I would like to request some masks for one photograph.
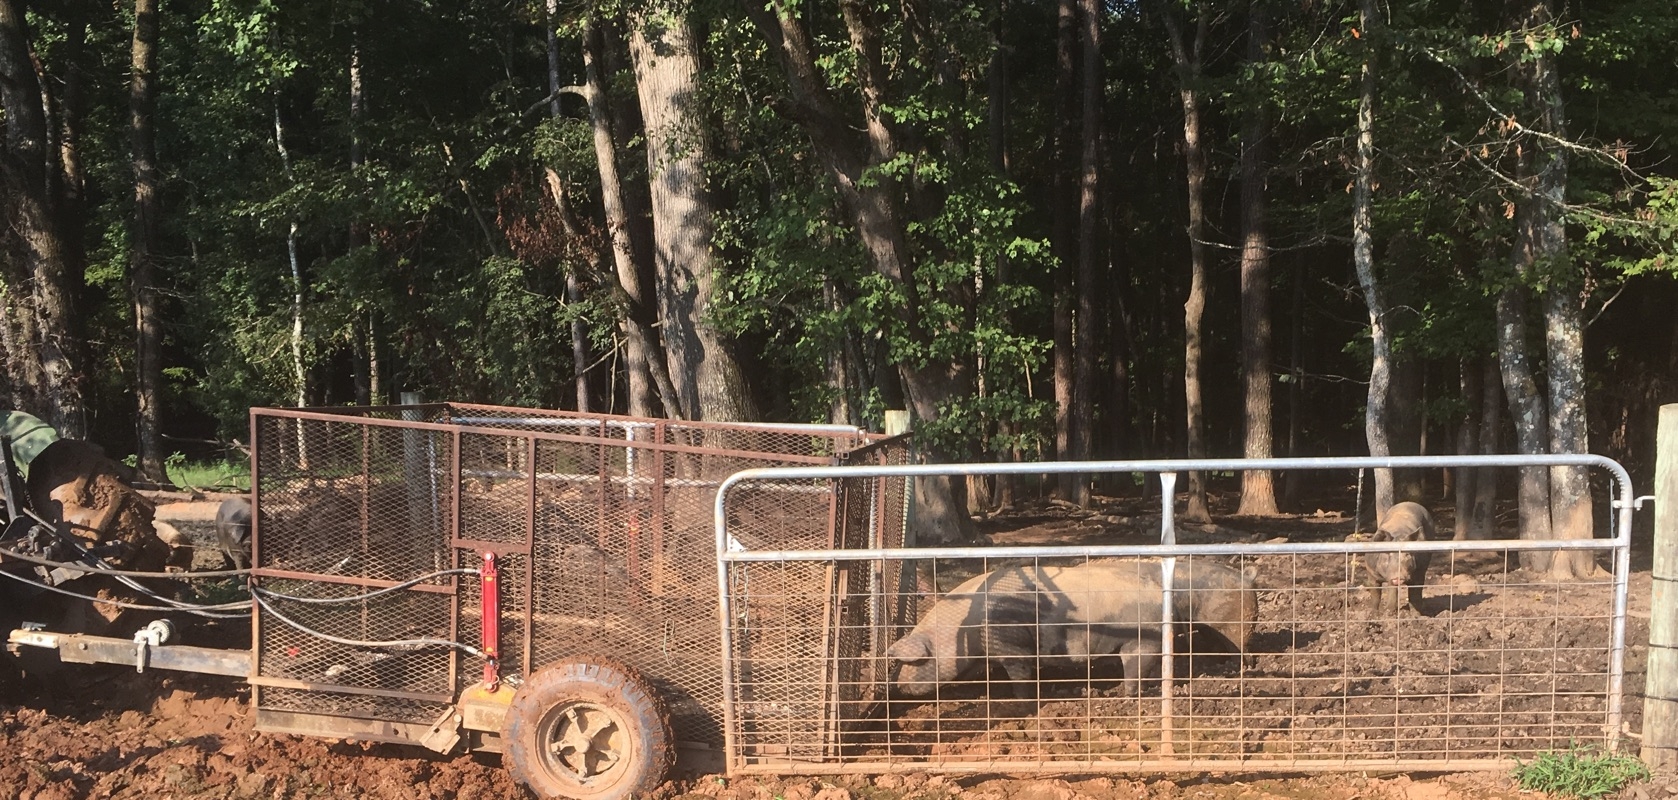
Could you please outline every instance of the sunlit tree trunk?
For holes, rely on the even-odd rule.
[[[1376,277],[1373,251],[1372,222],[1374,155],[1373,123],[1376,81],[1375,49],[1367,46],[1362,67],[1357,121],[1357,134],[1353,208],[1353,254],[1356,271],[1368,311],[1372,346],[1372,358],[1366,403],[1365,432],[1369,455],[1384,458],[1390,454],[1387,407],[1391,374],[1391,352],[1384,292]],[[1392,470],[1376,469],[1375,474],[1375,511],[1377,521],[1394,502]],[[1374,0],[1360,0],[1360,22],[1366,37],[1374,36],[1370,28],[1377,20]]]
[[[1548,449],[1553,454],[1583,454],[1589,452],[1583,358],[1582,281],[1569,253],[1563,214],[1567,184],[1567,153],[1559,146],[1545,140],[1531,142],[1535,169],[1531,215],[1533,261],[1544,277],[1543,308],[1546,337],[1548,412]],[[1583,467],[1552,467],[1550,471],[1550,536],[1559,539],[1587,539],[1592,537],[1592,504],[1587,470]],[[1566,137],[1565,115],[1557,64],[1554,55],[1540,51],[1524,62],[1532,107],[1537,111],[1534,127],[1557,137]],[[1549,574],[1557,580],[1590,577],[1598,573],[1592,551],[1562,551],[1553,555]],[[1556,23],[1548,0],[1536,0],[1530,7],[1526,29],[1546,30]]]
[[[1184,389],[1188,458],[1206,458],[1206,433],[1200,376],[1203,353],[1203,325],[1206,301],[1206,269],[1204,190],[1207,169],[1201,126],[1197,84],[1200,78],[1201,52],[1206,37],[1207,11],[1199,1],[1193,4],[1196,26],[1193,42],[1187,42],[1171,4],[1162,4],[1162,16],[1167,26],[1184,118],[1184,150],[1186,170],[1191,279],[1188,297],[1184,305],[1185,334]],[[1192,471],[1188,473],[1186,505],[1181,517],[1186,521],[1204,523],[1210,520],[1203,471]]]
[[[137,465],[141,474],[155,482],[166,479],[161,437],[162,335],[156,289],[158,230],[161,215],[160,176],[156,161],[155,128],[158,17],[158,0],[136,0],[131,52],[130,111],[131,164],[134,177],[135,203],[131,237],[131,296],[134,310],[136,341]]]
[[[637,252],[636,239],[632,234],[619,172],[614,114],[606,89],[605,38],[598,22],[591,19],[585,25],[582,37],[586,79],[586,95],[601,186],[607,236],[617,279],[617,296],[622,309],[621,327],[625,340],[624,348],[628,414],[645,417],[659,416],[658,394],[655,389],[655,374],[664,375],[664,366],[652,327],[656,319],[644,288],[644,254]],[[677,408],[672,404],[663,410],[674,417]],[[666,397],[675,397],[672,387]]]
[[[1245,390],[1244,418],[1245,435],[1243,453],[1246,458],[1270,458],[1273,454],[1273,426],[1270,357],[1271,334],[1269,246],[1266,217],[1268,116],[1262,103],[1248,110],[1244,121],[1240,165],[1243,242],[1241,268],[1242,377]],[[1244,470],[1238,514],[1268,516],[1278,514],[1272,473],[1266,470]],[[1263,63],[1268,35],[1262,3],[1250,2],[1247,62],[1253,66]]]
[[[715,199],[707,187],[706,167],[709,151],[697,77],[699,69],[698,50],[683,9],[669,9],[632,22],[630,49],[645,130],[654,227],[655,263],[663,338],[682,414],[693,419],[749,421],[759,417],[748,381],[729,340],[708,318],[721,261],[713,251]]]

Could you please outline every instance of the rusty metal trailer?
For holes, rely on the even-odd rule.
[[[251,649],[231,652],[171,644],[167,628],[143,630],[133,641],[14,630],[11,644],[54,648],[65,661],[110,662],[242,676],[250,683],[258,730],[502,753],[511,772],[542,796],[624,797],[656,787],[678,752],[696,768],[720,767],[724,738],[713,510],[718,487],[730,474],[756,467],[907,463],[906,441],[844,426],[688,422],[456,403],[407,406],[252,410]],[[728,543],[739,548],[836,549],[903,547],[908,501],[902,480],[866,478],[773,487],[730,509],[753,540]],[[860,618],[885,610],[845,600],[859,572],[849,567],[830,570],[784,592],[835,599],[755,645],[759,652],[781,652],[806,672],[783,679],[838,685],[831,665],[856,663]],[[832,690],[820,699],[836,738],[840,699]]]

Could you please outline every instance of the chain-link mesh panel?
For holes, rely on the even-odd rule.
[[[437,720],[453,704],[447,703],[316,690],[305,690],[276,687],[264,687],[260,689],[261,708],[277,710],[412,723],[429,724]]]
[[[1496,764],[1581,744],[1612,745],[1614,583],[1597,580],[1563,582],[1519,569],[1515,552],[1438,553],[1415,613],[1389,610],[1352,552],[1296,553],[1258,549],[1243,557],[1180,557],[1174,564],[1170,648],[1161,639],[1162,559],[926,559],[888,564],[887,571],[917,576],[906,598],[919,625],[896,635],[891,670],[878,669],[874,619],[853,605],[857,574],[871,574],[872,562],[829,559],[731,563],[729,571],[738,754],[747,769],[797,768],[817,763],[933,768],[1058,769],[1290,769],[1303,765]],[[825,595],[804,590],[824,581],[836,588]]]
[[[405,589],[366,599],[353,599],[368,592],[368,587],[348,584],[269,579],[262,582],[264,609],[259,612],[258,676],[324,685],[450,695],[448,676],[453,653],[449,648],[414,644],[386,645],[382,643],[450,639],[453,595]],[[329,603],[303,602],[285,596],[334,601]]]
[[[689,423],[464,404],[356,411],[350,410],[260,411],[255,414],[259,581],[267,589],[312,597],[346,597],[453,566],[476,567],[486,550],[496,552],[500,578],[500,667],[506,675],[525,675],[563,658],[598,655],[629,664],[650,677],[670,705],[678,740],[721,746],[721,686],[713,513],[717,487],[734,471],[756,467],[830,463],[868,438],[854,430],[834,427]],[[477,664],[433,648],[383,650],[329,642],[260,611],[259,675],[320,685],[321,692],[264,687],[263,707],[334,713],[360,702],[353,715],[428,722],[434,717],[388,701],[329,691],[333,687],[448,694],[477,680]],[[903,494],[885,484],[862,486],[840,503],[838,486],[822,481],[755,492],[734,506],[735,546],[820,547],[902,541]],[[404,591],[379,599],[323,607],[276,599],[274,609],[302,627],[352,641],[424,637],[477,643],[483,629],[479,581],[461,575],[450,594]],[[810,656],[813,663],[787,662],[800,681],[832,685],[838,674],[822,657],[844,620],[878,618],[865,599],[879,574],[866,570],[840,578],[824,573],[785,583],[787,597],[848,595],[837,607],[787,623],[789,634],[762,646]],[[868,451],[871,459],[902,457],[901,442]],[[862,539],[850,540],[836,526],[841,520]],[[867,650],[866,644],[847,639],[842,650]],[[798,713],[835,717],[818,706]],[[896,502],[889,513],[868,506]]]

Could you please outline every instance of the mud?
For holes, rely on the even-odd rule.
[[[475,799],[526,797],[492,756],[436,756],[417,748],[255,733],[249,715],[249,690],[240,680],[134,671],[128,668],[74,666],[0,686],[0,797],[28,800],[77,800],[97,798],[213,798],[289,800],[308,798]],[[1293,775],[1203,774],[1142,777],[1069,775],[1037,777],[945,776],[915,773],[824,778],[768,778],[681,774],[654,794],[658,800],[686,797],[743,800],[940,800],[957,797],[979,800],[1117,800],[1121,798],[1236,800],[1446,800],[1540,798],[1544,795],[1520,792],[1506,772],[1419,775],[1368,773]],[[1116,529],[1146,530],[1146,509],[1110,508],[1098,515],[1048,508],[988,521],[984,527],[995,543],[1114,541]],[[1440,572],[1436,563],[1428,588],[1426,613],[1471,624],[1484,619],[1490,637],[1509,615],[1467,579]],[[1639,730],[1649,608],[1647,562],[1634,568],[1628,629],[1626,723],[1631,733]],[[1323,538],[1346,535],[1350,523],[1326,514],[1280,521],[1241,521],[1180,531],[1184,541],[1263,541],[1318,525]],[[248,645],[248,632],[235,625],[192,631],[193,644],[230,647]],[[1678,796],[1678,778],[1659,776],[1628,788],[1620,797],[1642,800]],[[1386,647],[1363,658],[1390,658],[1397,652],[1429,649],[1425,643],[1392,640],[1393,623],[1372,619],[1368,635],[1384,637]],[[1580,618],[1598,610],[1598,600],[1563,594],[1531,599],[1549,607],[1578,602]],[[182,526],[197,539],[213,536],[207,526]],[[1317,641],[1316,650],[1338,653],[1341,643]],[[1410,626],[1415,636],[1429,635],[1426,626]],[[1288,657],[1310,659],[1311,647]],[[1475,599],[1458,608],[1453,598]]]

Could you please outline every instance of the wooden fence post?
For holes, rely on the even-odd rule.
[[[1678,404],[1667,404],[1659,409],[1654,499],[1655,511],[1649,651],[1646,676],[1643,739],[1640,758],[1652,769],[1669,771],[1678,769]]]

